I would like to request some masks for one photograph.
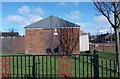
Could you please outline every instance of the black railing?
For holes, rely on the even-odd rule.
[[[30,79],[45,78],[62,78],[64,74],[65,76],[64,77],[79,78],[93,78],[97,79],[98,77],[105,78],[119,78],[120,74],[117,72],[119,71],[117,67],[116,61],[114,60],[104,60],[98,59],[98,55],[96,51],[93,51],[96,53],[90,54],[79,54],[61,55],[17,55],[5,56],[0,56],[2,57],[2,64],[6,64],[6,68],[7,68],[7,61],[4,60],[3,57],[7,58],[6,59],[10,58],[10,73],[8,74],[6,69],[5,68],[2,68],[3,74],[6,73],[6,76],[10,78],[24,78]],[[69,64],[68,67],[72,66],[71,70],[71,72],[69,68],[69,71],[72,73],[71,76],[69,73],[67,77],[64,72],[62,75],[59,70],[59,66],[60,67],[63,65],[59,65],[59,61],[62,62],[68,61],[69,59],[72,63],[73,64]],[[63,60],[63,57],[65,56],[68,58]],[[64,69],[66,70],[64,71],[68,71],[68,70]],[[3,77],[5,77],[4,75]],[[60,61],[61,60],[63,61]]]

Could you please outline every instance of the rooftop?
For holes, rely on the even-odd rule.
[[[38,21],[27,26],[24,28],[56,28],[69,27],[80,27],[80,26],[74,23],[72,23],[68,21],[61,18],[57,17],[51,15],[51,16],[48,17]]]
[[[18,32],[3,32],[1,33],[0,34],[0,35],[5,37],[12,36],[19,36]]]

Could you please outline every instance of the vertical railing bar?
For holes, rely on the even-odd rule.
[[[20,56],[21,60],[21,79],[22,77],[22,56]]]
[[[4,62],[4,58],[3,60],[4,56],[2,56],[2,65]],[[3,66],[2,67],[2,75],[4,73]]]
[[[14,55],[13,57],[13,78],[14,76]]]
[[[110,79],[111,77],[111,59],[110,61]]]
[[[47,75],[48,71],[47,72],[48,68],[47,70],[48,67],[47,62],[48,62],[47,57],[46,55],[46,77],[47,79]]]
[[[26,56],[24,56],[25,60],[25,79],[26,77]]]
[[[41,73],[42,69],[41,70],[42,66],[42,62],[41,57],[43,56],[39,56],[40,62],[41,60],[40,67],[40,76],[42,79],[41,74],[42,76],[42,71]]]
[[[56,56],[54,54],[54,68],[55,74],[54,72],[55,76],[55,79],[56,79]]]
[[[106,79],[107,79],[107,71],[108,73],[107,68],[107,59],[106,62]]]
[[[36,73],[35,71],[36,77],[38,74],[38,68],[37,68],[39,64],[37,63],[39,62],[35,63],[35,69]],[[37,61],[37,60],[36,59],[36,61]]]
[[[82,57],[83,65],[83,79],[84,77],[84,56]]]
[[[37,61],[36,65],[36,69],[34,69],[38,72],[35,73],[37,77],[39,75],[38,68],[39,63],[38,58],[38,56],[36,56],[36,61]]]
[[[28,56],[29,64],[29,76],[31,76],[30,73],[30,65],[31,67],[30,62],[30,56]]]
[[[75,79],[76,77],[76,55],[74,55],[75,59]]]
[[[102,79],[103,79],[103,60],[101,60],[101,65],[102,65],[101,69],[102,73]]]
[[[4,56],[2,56],[2,65],[4,61],[3,62],[4,58],[3,60]],[[2,73],[4,73],[3,66],[2,67]]]
[[[91,79],[92,79],[92,64],[93,60],[92,56],[90,56],[91,62],[90,67],[91,65]]]
[[[87,79],[88,77],[88,66],[89,68],[88,59],[88,55],[87,58]]]
[[[6,68],[8,65],[8,70],[10,66],[9,60],[10,62],[10,56],[8,56],[6,62],[7,60]],[[9,73],[8,75],[8,79],[10,77]],[[7,70],[6,74],[8,72]],[[11,69],[10,70],[11,72]]]
[[[38,73],[37,72],[38,76],[39,77],[40,68],[39,67],[40,63],[39,58],[39,54],[38,57],[38,71],[37,69]]]
[[[80,54],[79,56],[79,79],[80,77]]]
[[[57,57],[58,58],[58,66],[62,63],[60,62],[60,56]],[[60,77],[60,67],[58,67],[58,77]],[[58,79],[59,79],[59,78]]]
[[[11,73],[10,75],[11,69],[11,62],[12,56],[9,56],[8,59],[8,63],[9,61],[8,65],[9,73],[8,72],[10,79],[11,77]]]
[[[39,71],[38,66],[39,68],[39,64],[38,57],[40,56],[36,56],[36,62],[37,60],[36,69],[34,70],[38,71],[36,73],[36,77],[40,76],[39,75]]]
[[[11,60],[10,59],[11,59],[9,55],[7,59],[7,66],[8,66],[8,70],[11,71],[10,66],[11,66],[11,63],[10,62]],[[8,78],[11,78],[11,75],[8,73]],[[7,71],[8,72],[8,71]]]
[[[39,57],[41,56],[38,56],[39,65],[38,66],[38,70],[39,74],[38,72],[39,76],[38,74],[39,79],[40,79],[40,67],[41,61],[40,63],[40,58]]]
[[[4,68],[4,73],[6,73],[6,66],[5,68],[6,65],[6,57],[4,57],[4,64],[3,62],[5,69]]]
[[[72,56],[70,56],[70,62],[69,60],[70,64],[70,75],[72,78]]]
[[[51,79],[52,77],[52,66],[51,55],[50,56],[50,63],[51,75]]]
[[[35,70],[35,64],[36,66],[35,59],[35,55],[32,56],[33,59],[32,64],[33,62],[32,71],[32,75],[33,79],[37,78],[36,77]]]
[[[10,78],[11,79],[12,75],[10,74],[9,73],[8,78]]]
[[[17,79],[18,77],[18,55],[17,57]]]
[[[6,61],[7,59],[5,55],[5,57],[5,76],[6,74]]]
[[[43,63],[44,65],[43,57],[42,55],[42,78],[44,79],[44,70]]]
[[[7,64],[6,65],[8,66],[8,70],[10,66],[11,66],[10,61],[10,56],[8,56],[7,59]],[[9,73],[8,75],[8,79],[10,77]],[[7,70],[6,74],[8,72]],[[11,69],[10,70],[11,72]]]
[[[115,60],[114,61],[114,76],[115,78],[115,73],[116,69]]]

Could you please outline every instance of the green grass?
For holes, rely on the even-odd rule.
[[[109,70],[109,69],[116,70],[116,54],[111,52],[100,52],[99,50],[98,55],[99,61],[99,65],[103,67],[99,67],[99,72],[100,74],[98,75],[102,76],[103,75],[103,77],[107,77],[105,76],[110,77],[110,72],[113,78],[115,74],[116,77],[118,77],[118,73],[115,72],[114,74],[114,71]],[[108,69],[106,69],[107,67]],[[106,66],[106,64],[107,64],[107,65]],[[102,73],[103,71],[103,74]]]
[[[14,59],[13,61],[13,56],[11,53],[10,57],[11,55],[10,61],[11,65],[10,63],[10,70],[12,75],[14,73],[15,76],[17,74],[17,70],[18,68],[18,73],[20,76],[21,72],[22,72],[23,75],[28,74],[32,74],[32,67],[28,67],[33,65],[33,59],[32,55],[18,54],[14,54]],[[87,62],[87,58],[85,55],[84,60],[83,62],[83,55],[82,57],[81,55],[79,60],[79,56],[76,56],[74,59],[74,56],[71,60],[72,60],[72,75],[74,78],[76,74],[76,77],[79,77],[80,74],[80,77],[83,77],[83,73],[84,73],[84,77],[91,77],[91,73],[92,75],[92,77],[94,76],[93,71],[94,71],[93,68],[93,64],[94,63],[90,64],[91,61],[89,60],[92,58],[88,57],[88,63],[85,62]],[[37,68],[35,72],[42,75],[43,77],[42,72],[42,70],[44,74],[54,75],[54,74],[58,74],[58,67],[62,67],[57,65],[59,65],[58,62],[58,56],[54,58],[54,56],[51,56],[51,59],[50,56],[47,56],[47,60],[45,55],[43,58],[43,59],[42,61],[42,57],[35,56],[37,57],[35,59],[36,63],[40,63],[38,64],[36,64],[36,68]],[[102,62],[100,61],[103,61],[103,67],[105,67],[106,67],[106,60],[108,61],[107,63],[107,68],[110,68],[114,70],[114,62],[112,60],[115,60],[115,55],[114,53],[102,52],[98,52],[99,60],[99,65],[102,65]],[[107,70],[104,68],[102,69],[102,67],[99,67],[100,78],[102,75],[102,71],[103,69],[103,76],[106,77],[106,71],[107,71],[107,77],[110,77],[110,71],[111,73],[111,75],[114,76],[114,72],[112,72],[109,70]],[[109,60],[111,60],[112,61],[111,63],[111,67],[110,64]],[[116,78],[117,77],[117,73],[115,73]],[[59,57],[61,61],[63,59]],[[70,67],[70,64],[68,64],[68,67]],[[17,57],[18,55],[18,59],[17,61]],[[65,61],[64,59],[64,63],[66,63]],[[91,68],[92,68],[92,72],[91,72]],[[75,60],[75,58],[76,58],[78,59]],[[8,56],[10,55],[5,55]],[[29,71],[30,68],[30,73]],[[22,55],[22,59],[21,57]],[[25,57],[26,55],[26,59]],[[68,59],[70,60],[70,58]],[[75,64],[76,62],[76,66]],[[22,68],[21,66],[22,64]],[[52,66],[52,70],[51,68]],[[45,76],[47,75],[43,75]],[[53,63],[50,63],[51,62]]]
[[[115,53],[107,52],[98,52],[98,55],[100,59],[104,59],[111,60],[116,60],[116,54]]]

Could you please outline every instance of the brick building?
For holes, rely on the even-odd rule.
[[[2,48],[2,53],[5,54],[5,53],[8,54],[9,52],[9,54],[13,53],[11,54],[16,53],[24,53],[25,52],[24,49],[24,37],[19,35],[19,33],[17,32],[1,32],[0,34],[0,38],[2,41],[2,46],[1,44]]]
[[[60,47],[61,46],[60,42],[59,38],[60,40],[60,33],[62,33],[63,29],[68,32],[71,33],[70,30],[74,30],[72,31],[76,32],[77,30],[78,35],[80,35],[85,32],[81,31],[79,27],[80,27],[80,26],[70,22],[54,16],[50,16],[42,20],[36,22],[32,24],[25,27],[25,53],[28,54],[45,54],[50,52],[54,52],[55,47],[57,51],[57,47]],[[80,51],[79,46],[79,45],[77,45],[76,44],[75,51],[78,52]],[[70,37],[74,37],[75,39],[74,35],[75,37],[75,33],[74,34],[73,36]],[[78,44],[79,44],[79,38],[78,39],[77,43],[78,41]],[[59,51],[60,53],[60,48]],[[66,29],[68,30],[65,30]]]

